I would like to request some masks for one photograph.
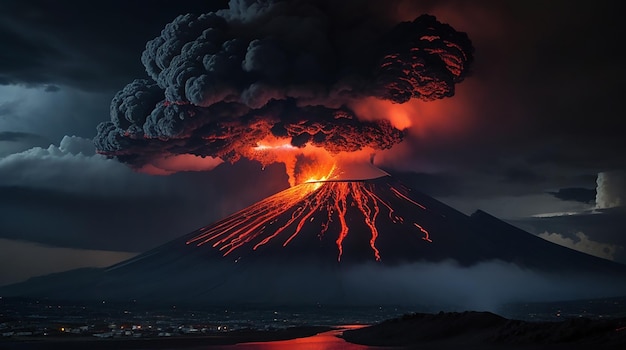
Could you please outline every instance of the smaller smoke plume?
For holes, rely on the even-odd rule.
[[[610,172],[602,172],[598,174],[597,181],[596,208],[603,209],[624,206],[626,203],[626,171],[612,171]]]
[[[351,107],[361,99],[375,98],[402,104],[413,98],[427,101],[453,96],[455,84],[461,82],[469,71],[473,49],[468,37],[428,15],[423,15],[410,22],[403,22],[363,41],[363,32],[382,28],[377,18],[362,18],[363,23],[373,23],[357,30],[330,23],[333,19],[316,2],[262,1],[255,3],[231,1],[230,8],[213,13],[197,15],[188,14],[177,17],[162,30],[161,35],[148,42],[141,58],[150,79],[136,79],[117,94],[111,104],[111,121],[99,124],[94,142],[100,154],[115,157],[137,169],[145,169],[156,160],[182,155],[210,157],[211,162],[234,162],[243,157],[257,159],[257,153],[250,151],[267,139],[280,139],[299,150],[309,145],[333,154],[366,150],[386,150],[403,140],[403,133],[384,118],[361,118]]]

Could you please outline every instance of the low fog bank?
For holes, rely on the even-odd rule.
[[[584,273],[550,273],[523,269],[516,265],[499,261],[482,262],[466,268],[452,261],[437,263],[423,262],[389,266],[374,262],[354,265],[331,263],[268,261],[241,261],[237,263],[225,261],[203,262],[197,261],[171,261],[159,269],[147,268],[143,265],[127,266],[105,272],[101,270],[89,276],[71,277],[71,271],[54,277],[34,279],[22,284],[0,289],[4,296],[22,296],[72,299],[121,301],[136,300],[144,302],[172,302],[199,305],[268,305],[387,306],[405,306],[421,311],[462,311],[469,310],[497,312],[505,304],[513,303],[562,301],[626,296],[626,274],[606,273],[602,271]]]
[[[434,263],[423,262],[389,266],[374,262],[354,265],[334,264],[320,264],[296,262],[286,264],[267,262],[251,261],[247,263],[229,264],[222,262],[210,269],[198,268],[188,268],[164,280],[160,286],[153,283],[150,290],[134,291],[154,296],[184,297],[198,303],[229,304],[253,303],[258,304],[311,304],[357,306],[396,305],[423,307],[436,310],[457,311],[471,310],[496,312],[504,304],[522,302],[545,302],[626,296],[626,274],[592,273],[550,273],[524,269],[514,264],[497,261],[484,262],[468,267],[462,266],[453,261]],[[151,284],[142,282],[140,289]]]
[[[472,310],[496,312],[504,304],[520,302],[544,302],[613,297],[626,295],[626,281],[607,274],[593,274],[555,273],[539,272],[521,268],[517,265],[500,261],[483,262],[469,267],[461,266],[452,261],[441,263],[415,263],[392,267],[370,264],[352,267],[343,274],[346,290],[357,298],[365,300],[376,300],[382,303],[437,305],[454,311]]]

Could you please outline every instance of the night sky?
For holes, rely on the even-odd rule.
[[[626,144],[623,108],[626,68],[622,54],[623,20],[616,2],[595,0],[592,4],[568,1],[447,1],[294,1],[301,17],[324,20],[307,22],[312,33],[318,33],[318,24],[326,26],[320,42],[331,42],[337,57],[348,58],[352,48],[399,22],[410,21],[426,13],[468,35],[474,48],[472,66],[464,80],[455,86],[454,96],[430,101],[410,101],[410,125],[400,143],[376,153],[374,163],[409,185],[469,215],[478,208],[552,241],[626,264]],[[32,276],[86,266],[107,266],[208,224],[290,186],[283,164],[262,165],[244,157],[233,163],[203,163],[180,170],[179,164],[160,164],[163,175],[148,175],[145,158],[118,159],[96,154],[97,124],[110,121],[110,104],[116,94],[135,79],[150,79],[141,59],[147,42],[159,36],[162,29],[179,15],[207,13],[230,7],[228,1],[108,1],[98,2],[26,0],[0,2],[0,256],[0,285],[20,281]],[[244,18],[265,8],[252,1],[232,0],[230,13]],[[368,60],[359,54],[346,62],[324,62],[331,66],[361,67]]]

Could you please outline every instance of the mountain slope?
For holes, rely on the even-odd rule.
[[[441,285],[443,290],[476,271],[475,267],[496,262],[503,276],[519,276],[518,281],[556,281],[548,288],[539,288],[543,293],[565,289],[571,289],[579,283],[597,285],[603,296],[626,293],[626,266],[565,248],[536,237],[480,211],[469,217],[426,195],[406,187],[388,175],[368,180],[307,183],[286,190],[252,205],[220,221],[190,233],[127,261],[76,279],[58,277],[36,280],[0,289],[2,295],[38,296],[91,299],[185,300],[195,302],[322,302],[348,303],[418,301],[420,293],[432,288],[432,295],[441,294],[431,285]],[[477,275],[470,283],[480,286],[498,286],[497,276]]]

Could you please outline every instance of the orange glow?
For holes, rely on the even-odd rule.
[[[372,97],[351,101],[350,106],[360,119],[369,121],[384,119],[389,120],[394,127],[402,130],[406,129],[411,134],[424,138],[436,139],[442,136],[450,137],[465,131],[468,126],[468,120],[467,111],[464,107],[471,104],[463,102],[457,95],[453,100],[445,100],[423,101],[414,99],[402,104],[397,104],[387,100],[382,100]]]
[[[243,350],[290,350],[294,349],[315,350],[330,350],[334,349],[353,350],[366,350],[372,348],[368,346],[355,344],[347,342],[341,337],[343,331],[351,329],[357,329],[365,327],[365,325],[346,325],[330,331],[323,332],[313,336],[279,341],[259,342],[250,342],[237,344],[237,348]]]
[[[350,231],[347,215],[350,208],[355,208],[370,231],[369,243],[374,259],[380,261],[381,255],[376,243],[380,233],[376,225],[382,207],[387,209],[390,222],[402,224],[404,219],[394,214],[391,204],[375,195],[373,184],[362,181],[329,181],[304,183],[290,188],[253,205],[211,226],[199,230],[199,234],[189,240],[187,244],[203,245],[208,244],[222,252],[223,257],[247,245],[251,250],[255,250],[277,239],[283,247],[290,244],[302,231],[305,226],[309,228],[315,225],[320,228],[316,233],[319,239],[329,234],[336,235],[336,242],[338,253],[337,260],[341,261],[344,250],[343,244]],[[397,198],[423,210],[428,210],[423,206],[405,195],[406,189],[390,186],[386,189]],[[421,232],[425,241],[432,242],[427,230],[417,223],[412,225]],[[330,232],[331,222],[339,223],[334,232]],[[317,219],[316,214],[322,219],[313,224]]]
[[[405,104],[398,104],[388,100],[383,100],[372,97],[365,98],[353,101],[350,105],[351,108],[359,118],[368,121],[384,119],[389,120],[394,127],[400,130],[408,129],[413,124],[411,118],[411,109],[406,108]]]
[[[258,142],[246,152],[245,156],[250,159],[257,160],[264,166],[274,163],[284,163],[289,179],[289,183],[291,187],[308,182],[344,179],[363,179],[388,175],[380,170],[371,166],[369,162],[374,153],[374,149],[366,148],[359,151],[333,154],[322,148],[307,144],[303,147],[296,147],[290,144],[289,139],[270,136]]]
[[[448,152],[452,149],[462,149],[464,143],[484,137],[485,128],[490,126],[494,121],[485,122],[484,116],[491,108],[495,108],[487,97],[487,92],[481,82],[470,78],[457,86],[455,97],[427,102],[413,99],[403,104],[397,104],[372,98],[352,102],[351,107],[359,109],[357,117],[364,120],[385,119],[394,118],[386,111],[400,111],[409,117],[411,125],[405,130],[406,134],[405,141],[399,143],[389,150],[376,151],[376,164],[400,170],[418,170],[424,172],[434,172],[441,171],[447,164],[439,160],[436,155],[439,151]],[[519,126],[520,120],[517,114],[513,113],[508,117],[506,125],[500,125],[504,130]]]
[[[292,151],[300,149],[292,145],[289,138],[280,138],[271,135],[256,143],[256,146],[252,147],[252,151],[255,152],[274,151],[278,152],[283,151]]]
[[[429,237],[429,232],[422,227],[422,226],[416,223],[414,223],[414,227],[415,226],[420,229],[420,231],[424,233],[426,235],[421,239],[423,239],[429,242],[433,242],[432,241]]]
[[[284,163],[289,179],[289,183],[291,187],[315,179],[327,178],[327,175],[331,172],[335,162],[334,158],[329,152],[322,148],[312,146],[307,144],[303,147],[296,147],[291,144],[289,139],[279,138],[270,136],[260,141],[245,154],[247,158],[259,161],[264,167],[273,163]]]
[[[203,157],[190,154],[182,154],[178,155],[172,154],[159,158],[153,159],[151,163],[146,164],[140,168],[136,169],[139,172],[146,173],[152,175],[169,175],[181,171],[209,171],[224,162],[221,158]]]
[[[375,225],[376,219],[378,215],[380,210],[377,202],[377,198],[369,191],[365,190],[363,191],[354,191],[354,198],[357,205],[359,209],[364,215],[365,223],[369,227],[372,234],[371,236],[370,243],[371,249],[373,250],[376,261],[380,261],[380,251],[376,248],[375,243],[378,236],[378,231]],[[367,205],[370,201],[373,203],[372,208]]]
[[[322,164],[315,164],[304,166],[299,170],[301,174],[301,178],[307,179],[301,182],[308,183],[312,183],[324,181],[331,179],[333,175],[336,165],[335,163],[324,163]]]

